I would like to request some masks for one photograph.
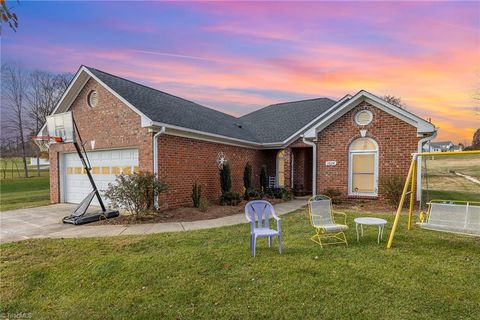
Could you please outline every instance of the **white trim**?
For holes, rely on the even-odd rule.
[[[393,115],[398,117],[417,127],[417,132],[421,132],[420,127],[425,127],[429,126],[434,128],[433,125],[418,117],[402,109],[392,105],[369,93],[363,90],[359,92],[353,97],[350,95],[346,95],[326,111],[321,114],[283,141],[267,143],[262,143],[220,135],[159,122],[153,121],[93,74],[87,67],[81,66],[52,113],[56,114],[60,107],[66,111],[70,108],[72,104],[89,79],[92,78],[101,85],[114,96],[130,108],[141,117],[141,127],[151,128],[155,126],[169,128],[197,135],[204,136],[204,140],[226,144],[263,149],[283,148],[297,138],[303,131],[306,138],[314,138],[319,131],[319,127],[324,124],[329,124],[336,120],[335,116],[341,116],[342,112],[346,112],[348,107],[352,107],[353,103],[363,98],[364,100],[368,98],[370,103]],[[72,96],[70,91],[76,86],[78,87]],[[87,75],[81,83],[77,83],[82,76]],[[38,135],[45,129],[46,124],[44,124]],[[188,136],[197,139],[201,140],[203,138]],[[423,128],[424,132],[431,132]],[[69,101],[65,100],[70,95]]]
[[[311,121],[296,132],[280,143],[283,145],[287,144],[287,142],[291,141],[297,138],[298,135],[304,132],[311,126],[313,125],[332,110],[336,109],[339,106],[352,97],[351,95],[347,94],[328,109],[324,112]]]
[[[309,127],[314,124],[323,116],[347,100],[351,98],[350,94],[345,96],[326,111],[311,121],[306,125],[283,141],[276,142],[262,143],[215,134],[207,132],[159,122],[152,120],[107,85],[96,76],[85,66],[81,66],[52,113],[53,114],[57,113],[62,105],[62,112],[68,111],[74,101],[89,79],[92,78],[118,99],[131,109],[141,117],[141,126],[148,128],[155,126],[164,127],[196,134],[208,137],[208,141],[247,147],[247,146],[264,149],[273,149],[283,147],[288,143],[297,138],[297,136]],[[71,101],[66,102],[66,98],[69,94],[71,89],[78,84],[79,87],[70,100]],[[89,76],[80,83],[77,83],[80,78],[85,75]],[[42,135],[41,132],[45,129],[46,125],[45,123],[38,135]],[[205,140],[205,138],[192,137],[191,134],[189,137],[201,140]]]
[[[83,76],[82,69],[81,67],[77,72],[73,79],[71,81],[69,85],[62,95],[62,96],[50,115],[57,113],[57,111],[62,104],[63,103],[70,92],[79,79],[82,74]],[[76,98],[87,82],[89,78],[85,78],[87,79],[80,80],[82,81],[79,87],[71,98],[67,110],[71,107],[70,106]],[[46,129],[47,124],[45,122],[37,134],[38,136],[45,135],[41,133]]]
[[[376,150],[356,150],[352,151],[351,148],[352,144],[359,139],[365,139],[363,138],[358,138],[352,141],[349,146],[348,151],[348,196],[367,196],[374,197],[378,196],[379,162],[379,147],[377,142],[373,138],[368,137],[367,139],[371,140],[376,146]],[[374,154],[374,193],[354,192],[352,191],[353,177],[352,167],[353,163],[353,154]]]
[[[403,109],[393,105],[387,102],[364,90],[361,90],[347,102],[336,109],[325,117],[314,126],[304,133],[307,138],[315,138],[317,134],[333,122],[363,101],[367,101],[374,106],[408,123],[417,128],[417,133],[426,133],[435,131],[434,125],[427,121]]]
[[[82,69],[86,72],[95,80],[100,84],[103,86],[112,94],[135,112],[142,117],[149,119],[148,117],[130,103],[125,99],[118,94],[117,92],[112,89],[102,81],[86,68],[87,67],[82,66]]]
[[[190,129],[182,127],[159,122],[151,121],[147,127],[151,128],[160,127],[164,127],[169,130],[167,130],[167,134],[179,136],[212,142],[244,147],[259,149],[257,148],[268,149],[276,149],[281,147],[281,144],[273,143],[258,143],[246,140],[228,137],[222,135],[210,133],[193,129]]]

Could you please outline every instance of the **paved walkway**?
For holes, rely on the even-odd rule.
[[[67,204],[59,204],[40,207],[0,212],[0,243],[24,240],[34,238],[71,238],[94,237],[103,237],[123,235],[140,235],[156,233],[184,231],[207,229],[246,223],[245,214],[238,214],[215,219],[186,222],[174,222],[143,224],[121,225],[82,225],[78,226],[62,223],[61,219],[75,209],[75,205]],[[278,215],[282,215],[293,211],[307,204],[305,199],[297,199],[291,201],[275,205],[275,210]]]

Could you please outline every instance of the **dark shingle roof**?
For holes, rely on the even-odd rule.
[[[258,142],[278,142],[283,141],[302,128],[314,119],[325,112],[337,102],[328,98],[318,98],[316,99],[305,100],[299,101],[282,103],[271,105],[243,116],[240,118],[256,137]]]
[[[336,101],[326,98],[322,98],[283,103],[271,105],[238,118],[203,106],[187,100],[110,74],[90,67],[85,67],[113,90],[149,118],[154,121],[200,131],[259,143],[280,142],[285,140],[331,107]]]
[[[229,115],[203,106],[176,96],[115,76],[93,68],[87,67],[92,73],[113,90],[149,118],[154,121],[205,132],[227,136],[232,138],[255,141],[255,137],[243,126],[239,127],[239,119]]]

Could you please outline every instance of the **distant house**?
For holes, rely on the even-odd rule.
[[[454,144],[450,141],[443,141],[439,142],[432,142],[425,144],[423,148],[425,152],[454,152],[463,151],[464,146],[460,144],[456,145]]]
[[[38,163],[39,165],[44,166],[49,166],[49,159],[45,159],[39,158]],[[37,165],[37,157],[30,157],[30,166]]]

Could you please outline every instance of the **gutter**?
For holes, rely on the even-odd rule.
[[[153,171],[154,175],[158,177],[158,137],[160,137],[164,132],[165,134],[165,127],[161,127],[160,131],[157,132],[153,137],[153,142],[152,140],[153,148]],[[158,195],[154,200],[154,205],[157,210],[159,205],[158,202]]]
[[[417,175],[416,179],[417,183],[416,188],[416,198],[419,203],[422,199],[422,194],[421,190],[422,186],[422,162],[421,155],[417,156],[420,160],[421,161],[417,161]],[[419,140],[417,150],[418,154],[417,155],[422,153],[423,151],[423,145],[427,142],[431,141],[432,140],[436,137],[438,133],[437,129],[435,129],[434,133],[431,135],[426,137]]]
[[[313,146],[312,147],[312,153],[313,151],[312,158],[312,196],[315,196],[316,194],[316,182],[317,178],[316,175],[317,163],[316,159],[317,153],[316,143],[306,140],[304,136],[302,136],[302,139],[305,144]]]

